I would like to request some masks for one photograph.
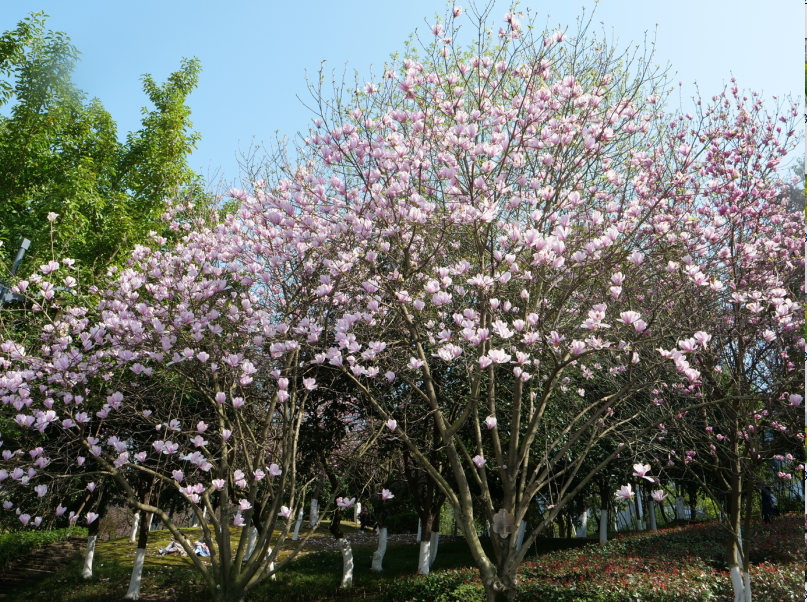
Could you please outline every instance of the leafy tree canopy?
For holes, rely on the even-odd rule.
[[[198,190],[199,178],[191,169],[187,160],[201,135],[193,130],[186,98],[197,86],[201,67],[198,59],[183,59],[179,70],[171,74],[165,83],[159,84],[149,75],[142,76],[144,91],[154,108],[143,108],[142,128],[119,141],[116,123],[97,98],[88,100],[85,93],[74,86],[70,78],[80,53],[64,33],[47,30],[45,13],[34,13],[0,36],[0,106],[11,105],[6,117],[0,115],[0,204],[3,216],[0,226],[2,259],[12,259],[23,236],[33,241],[21,271],[25,273],[53,256],[73,257],[84,272],[99,273],[106,266],[122,261],[126,251],[145,239],[151,230],[161,230],[165,199],[187,189]],[[56,221],[52,240],[48,214],[57,213]]]

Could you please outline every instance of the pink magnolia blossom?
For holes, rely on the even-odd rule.
[[[336,500],[337,506],[342,509],[346,509],[355,504],[356,498],[338,497]]]
[[[634,472],[633,475],[640,477],[652,482],[655,482],[655,478],[648,475],[651,469],[650,464],[644,464],[638,463],[633,465]]]
[[[634,493],[630,484],[626,484],[628,485],[624,485],[617,491],[615,496],[617,500],[630,500],[634,497]]]

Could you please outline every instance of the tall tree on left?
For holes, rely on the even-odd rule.
[[[198,59],[182,60],[181,67],[160,86],[148,75],[143,76],[143,88],[154,108],[144,108],[141,129],[128,134],[124,143],[119,142],[116,123],[97,98],[90,99],[71,82],[73,70],[80,54],[65,33],[47,30],[45,13],[33,13],[0,36],[0,107],[8,105],[7,115],[0,116],[0,205],[4,217],[0,226],[3,260],[12,258],[22,237],[33,241],[21,270],[23,274],[54,255],[74,257],[82,271],[101,274],[108,265],[121,262],[125,252],[144,241],[149,231],[164,229],[159,216],[165,211],[164,199],[188,190],[199,191],[200,180],[189,167],[188,158],[201,135],[193,130],[186,98],[196,88],[201,68]],[[58,236],[51,241],[46,215],[57,213]]]

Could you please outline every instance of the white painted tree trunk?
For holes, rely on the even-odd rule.
[[[646,523],[644,519],[644,510],[643,506],[641,488],[637,490],[637,497],[636,497],[638,509],[637,525],[639,530],[646,530]]]
[[[301,527],[303,521],[304,511],[302,505],[299,511],[292,538],[292,541],[297,541],[299,536],[299,531]]]
[[[92,576],[92,570],[95,546],[97,538],[97,536],[88,536],[88,541],[82,573],[82,577],[89,580]]]
[[[272,573],[275,567],[274,565],[274,561],[272,561],[267,564],[267,573]],[[273,550],[270,545],[267,551],[267,559],[272,555]],[[270,580],[276,581],[276,574],[271,574]]]
[[[354,507],[354,522],[358,523],[361,513],[361,503],[357,501]]]
[[[744,578],[745,594],[745,602],[752,602],[752,594],[751,589],[750,574],[748,571],[744,571],[743,574]]]
[[[428,540],[420,541],[418,565],[418,574],[425,575],[429,574],[430,545]]]
[[[601,513],[599,529],[599,541],[601,545],[607,542],[608,526],[608,512],[607,508],[602,508]]]
[[[734,593],[734,602],[745,602],[744,584],[740,566],[732,566],[730,569],[730,576]]]
[[[310,526],[314,526],[318,520],[318,499],[312,499],[310,506]]]
[[[649,517],[650,529],[653,531],[657,531],[657,523],[655,507],[655,501],[651,498],[649,502]]]
[[[676,498],[676,518],[682,521],[685,517],[685,513],[683,497],[680,496]]]
[[[516,550],[519,550],[522,545],[525,534],[526,528],[526,521],[522,520],[519,525],[517,533],[516,546]]]
[[[129,588],[125,596],[125,599],[130,600],[139,600],[143,566],[146,552],[146,550],[139,547],[136,551],[133,568],[130,581]]]
[[[581,525],[577,528],[576,533],[576,538],[583,538],[587,537],[588,525],[588,508],[581,515],[580,520],[581,518]]]
[[[418,522],[418,527],[416,539],[418,542],[421,540],[422,528],[422,522],[420,519]]]
[[[378,537],[378,545],[377,549],[373,554],[371,571],[380,572],[383,570],[383,559],[386,551],[387,543],[387,528],[379,528]]]
[[[354,564],[353,559],[352,549],[348,540],[344,538],[338,539],[338,543],[343,559],[343,573],[340,588],[347,588],[352,586]]]
[[[441,533],[432,531],[430,535],[429,562],[429,567],[433,564],[437,554],[439,544],[440,534]]]
[[[130,545],[136,543],[137,534],[140,520],[140,513],[139,511],[134,515],[133,525],[131,529],[129,541]]]
[[[253,526],[249,528],[247,544],[246,552],[244,557],[245,561],[251,556],[255,548],[257,537],[257,528]]]

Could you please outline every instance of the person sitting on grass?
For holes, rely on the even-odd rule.
[[[210,552],[208,547],[206,543],[201,539],[194,543],[194,552],[197,556],[204,557],[210,557]]]
[[[185,557],[186,553],[182,547],[176,539],[172,539],[172,540],[166,547],[159,550],[159,555],[173,554],[177,554]]]

